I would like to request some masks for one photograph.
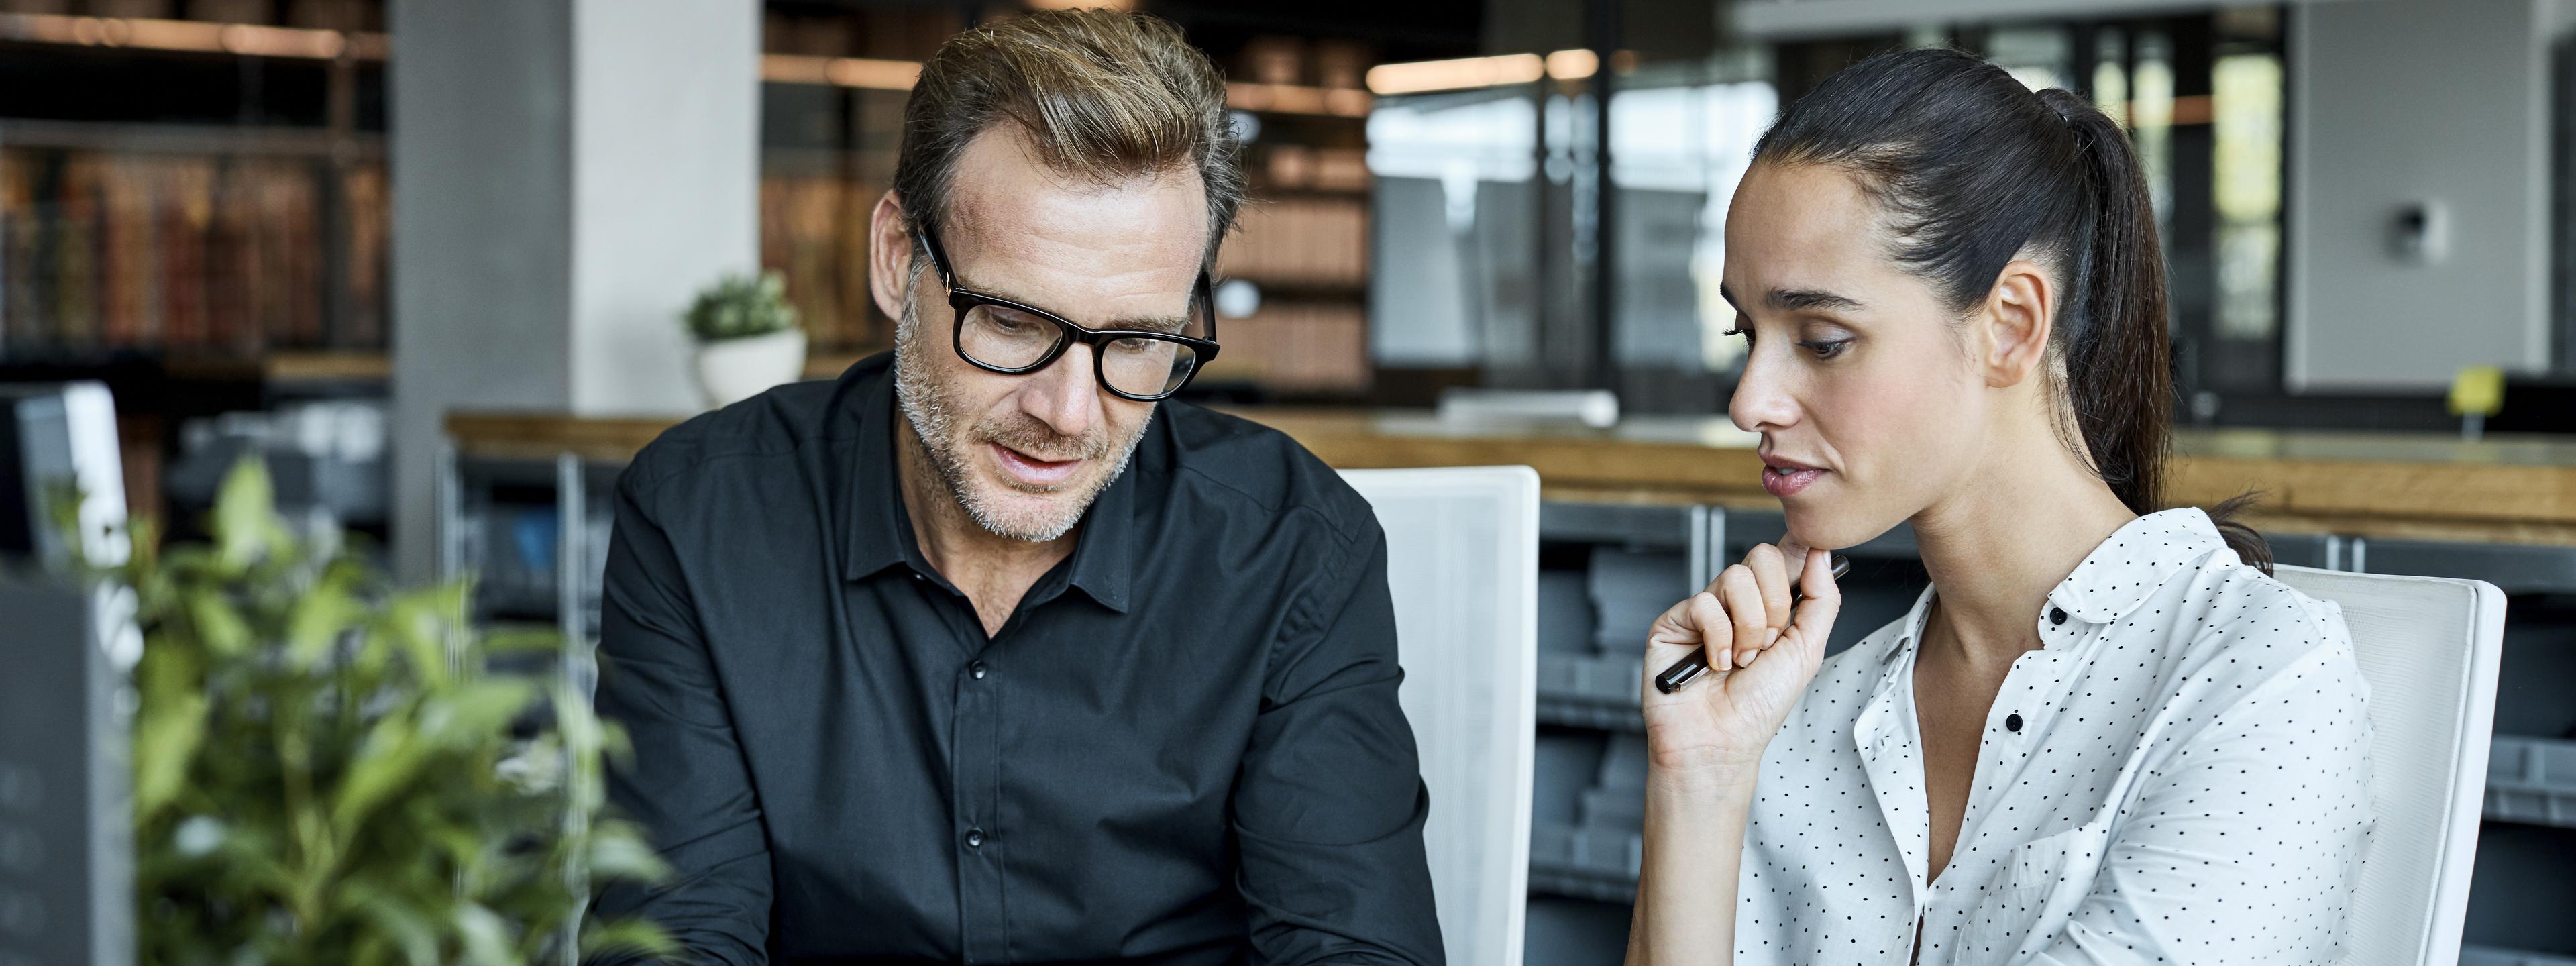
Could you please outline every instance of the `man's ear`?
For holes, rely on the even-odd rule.
[[[1977,354],[1975,360],[1987,386],[1999,388],[2018,385],[2034,376],[2045,363],[2060,291],[2048,272],[2036,263],[2017,259],[2004,266],[1985,301],[1972,318],[1972,343]]]
[[[872,299],[879,310],[888,319],[902,319],[910,279],[915,245],[900,200],[891,189],[881,197],[872,210],[869,240],[868,277]]]

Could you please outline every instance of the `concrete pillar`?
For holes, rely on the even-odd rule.
[[[394,0],[391,10],[394,341],[394,548],[398,573],[409,582],[432,573],[433,472],[444,413],[456,408],[544,410],[588,415],[685,413],[699,408],[678,316],[694,292],[720,275],[756,269],[759,0]]]

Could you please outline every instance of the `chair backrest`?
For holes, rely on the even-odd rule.
[[[2277,578],[2314,599],[2335,601],[2342,610],[2369,693],[2374,827],[2347,921],[2344,963],[2350,966],[2413,966],[2454,963],[2458,958],[2486,780],[2505,603],[2501,590],[2483,581],[2338,572],[2281,565]]]
[[[1430,801],[1424,842],[1448,961],[1483,966],[1521,966],[1534,762],[1538,477],[1528,466],[1343,471],[1344,478],[1371,503],[1388,539],[1389,576],[1405,677],[1399,698],[1416,737]]]

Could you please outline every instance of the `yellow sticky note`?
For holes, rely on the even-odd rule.
[[[2471,366],[2460,369],[2451,387],[2448,398],[2448,411],[2454,415],[2494,415],[2501,409],[2505,377],[2503,368],[2495,366]]]

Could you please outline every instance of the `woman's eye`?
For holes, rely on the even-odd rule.
[[[1819,359],[1832,359],[1843,353],[1851,343],[1850,339],[1824,341],[1800,341],[1797,345],[1810,351]]]

